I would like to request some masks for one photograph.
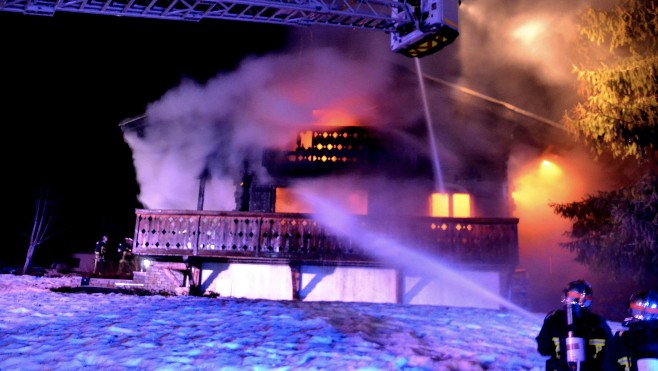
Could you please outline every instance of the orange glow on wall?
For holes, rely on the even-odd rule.
[[[333,194],[328,190],[326,196],[330,198],[348,213],[359,215],[366,215],[368,210],[368,196],[366,191],[350,190],[345,193],[341,193],[334,190]],[[311,213],[315,212],[313,205],[309,205],[296,197],[292,189],[277,187],[275,193],[276,198],[274,211],[281,213]]]
[[[313,111],[313,115],[316,119],[315,124],[319,125],[328,126],[361,126],[359,122],[355,116],[343,110],[337,109],[319,109]]]
[[[282,213],[311,213],[312,211],[311,206],[296,198],[291,190],[286,188],[279,188],[277,187],[275,191],[275,196],[276,198],[274,211]]]

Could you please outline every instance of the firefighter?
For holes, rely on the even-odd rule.
[[[574,370],[587,371],[594,370],[598,371],[602,369],[607,345],[612,337],[611,329],[603,317],[591,311],[592,295],[592,287],[587,281],[577,280],[569,283],[563,292],[562,303],[563,307],[548,313],[544,320],[541,330],[536,338],[538,352],[542,355],[551,357],[546,360],[546,371],[554,371]]]
[[[93,274],[103,275],[103,274],[106,269],[106,264],[108,249],[108,239],[107,235],[103,235],[96,243],[94,252],[95,256]]]
[[[607,351],[605,370],[616,371],[635,371],[658,370],[658,291],[645,289],[634,292],[631,296],[628,303],[628,310],[629,316],[621,324],[629,329],[617,331],[614,336]]]
[[[120,260],[119,261],[119,266],[117,271],[117,275],[122,276],[131,276],[134,269],[134,257],[132,252],[132,248],[133,240],[130,238],[125,238],[123,243],[119,244],[117,249]]]

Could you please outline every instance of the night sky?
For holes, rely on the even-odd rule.
[[[390,52],[389,36],[383,32],[346,30],[328,27],[297,28],[248,22],[207,20],[198,23],[58,12],[53,17],[35,16],[0,11],[0,31],[4,36],[2,44],[2,81],[0,87],[3,98],[2,121],[11,140],[3,149],[9,182],[8,201],[10,218],[6,230],[6,247],[0,259],[24,260],[33,220],[36,195],[39,190],[48,189],[57,206],[51,232],[52,238],[38,250],[34,260],[38,263],[40,256],[65,255],[69,251],[92,251],[94,242],[104,233],[116,240],[133,235],[135,222],[134,209],[141,207],[131,149],[125,142],[119,125],[122,120],[143,114],[148,106],[187,79],[203,83],[220,73],[233,71],[248,57],[257,57],[285,49],[304,63],[311,47],[335,46],[348,56],[369,56],[365,64],[374,68],[389,62],[408,65],[413,72],[413,59]],[[510,29],[507,38],[491,41],[492,30],[502,31],[496,18],[526,20],[540,20],[572,8],[569,1],[560,6],[545,6],[529,1],[527,5],[512,12],[486,8],[479,10],[489,15],[486,20],[480,19],[476,8],[460,7],[460,35],[454,44],[422,60],[426,72],[439,77],[462,75],[468,86],[553,119],[558,119],[566,96],[561,75],[548,72],[571,69],[566,59],[557,64],[555,55],[564,56],[561,43],[540,39],[556,52],[534,60]],[[409,115],[423,115],[419,102],[409,104],[394,100]],[[418,101],[416,86],[405,95],[409,99]],[[483,140],[481,132],[474,136]]]
[[[1,119],[6,131],[4,151],[6,196],[4,239],[1,261],[23,264],[32,227],[36,198],[40,190],[47,189],[56,205],[54,219],[47,235],[51,238],[38,249],[34,257],[36,263],[50,255],[65,255],[72,251],[91,251],[99,236],[106,233],[115,238],[132,237],[135,220],[134,209],[141,207],[136,197],[139,191],[129,146],[124,142],[119,125],[122,120],[143,114],[146,106],[186,79],[203,82],[220,71],[233,69],[245,55],[258,55],[284,46],[288,29],[281,26],[230,21],[213,21],[193,23],[58,12],[52,17],[32,16],[0,11],[0,32],[3,36],[0,91],[3,98]]]
[[[2,119],[10,139],[3,149],[9,182],[8,201],[10,218],[5,231],[5,248],[0,259],[16,258],[22,264],[32,226],[37,191],[50,189],[52,199],[57,202],[50,240],[37,251],[36,262],[43,255],[64,255],[69,251],[91,251],[96,240],[105,233],[115,240],[134,235],[134,209],[141,207],[131,150],[124,140],[119,124],[122,120],[143,114],[151,104],[188,79],[203,83],[220,73],[233,71],[249,56],[258,57],[284,48],[301,60],[297,66],[305,66],[311,46],[336,46],[348,56],[368,56],[367,65],[373,68],[390,62],[407,64],[413,72],[413,60],[389,51],[389,36],[382,32],[346,30],[327,27],[298,28],[249,22],[206,20],[198,23],[58,12],[53,17],[35,16],[0,11],[0,31],[4,36],[2,44]],[[536,22],[573,9],[568,0],[559,6],[529,2],[525,6],[508,10],[483,8],[460,6],[460,35],[454,44],[421,60],[427,73],[457,81],[459,73],[469,87],[556,120],[560,117],[570,83],[562,83],[571,66],[562,49],[564,44],[545,37],[535,41],[547,45],[540,56],[527,52],[526,44],[518,42],[513,26],[529,20]],[[392,100],[409,115],[423,115],[416,86],[405,95],[412,104]],[[484,134],[492,129],[488,127],[467,138],[486,141]],[[501,30],[499,20],[513,18],[508,30]],[[495,29],[498,35],[493,43],[490,37]],[[485,20],[478,17],[481,13],[489,15]],[[479,148],[489,148],[489,142]]]

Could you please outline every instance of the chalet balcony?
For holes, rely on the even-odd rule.
[[[298,262],[308,264],[344,266],[391,266],[390,259],[381,260],[382,252],[369,250],[380,247],[371,246],[348,237],[333,234],[330,229],[321,225],[309,214],[287,213],[231,212],[163,210],[137,209],[133,251],[135,255],[171,261],[192,258],[207,261],[213,260],[243,262],[255,262],[281,264]],[[477,268],[514,269],[518,262],[518,218],[464,218],[424,217],[386,218],[367,216],[355,216],[356,228],[382,233],[414,251],[449,263]],[[405,259],[396,251],[394,259]]]

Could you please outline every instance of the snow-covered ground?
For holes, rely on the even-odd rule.
[[[143,296],[114,293],[66,293],[49,290],[71,285],[71,277],[47,278],[1,274],[0,279],[0,370],[346,370],[544,370],[544,358],[536,352],[535,338],[545,315],[499,310],[454,307],[364,303],[279,301],[185,296]],[[614,332],[620,324],[610,322]]]

